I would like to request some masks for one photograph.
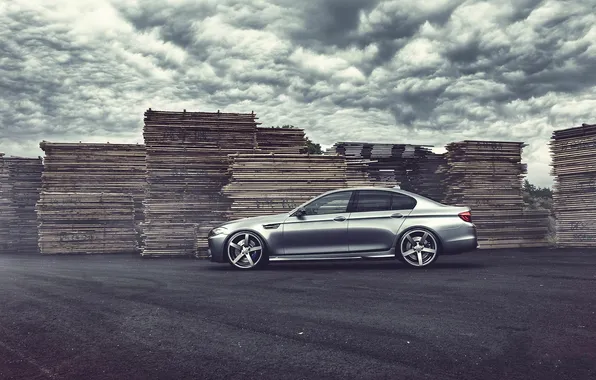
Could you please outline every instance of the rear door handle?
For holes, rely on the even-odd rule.
[[[346,217],[342,216],[338,216],[333,219],[336,221],[345,221],[346,219]]]
[[[403,215],[399,213],[394,213],[396,214],[393,214],[389,217],[394,218],[402,218],[403,216]]]

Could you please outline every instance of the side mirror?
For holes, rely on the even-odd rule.
[[[306,210],[302,207],[301,207],[295,211],[294,216],[298,217],[299,218],[305,215],[306,215]]]

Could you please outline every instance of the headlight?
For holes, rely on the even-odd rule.
[[[228,230],[224,227],[217,227],[210,231],[209,236],[214,236],[223,234],[227,234],[228,232]]]

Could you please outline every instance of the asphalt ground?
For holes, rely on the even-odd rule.
[[[257,272],[237,272],[227,265],[188,259],[146,259],[120,256],[50,257],[0,255],[0,379],[389,379],[596,379],[596,250],[526,250],[482,251],[454,257],[441,257],[435,267],[416,271],[396,262],[282,263]]]

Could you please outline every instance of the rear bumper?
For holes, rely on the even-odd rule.
[[[449,255],[454,255],[474,251],[478,249],[478,241],[476,229],[474,225],[468,227],[466,232],[460,235],[456,238],[450,239],[449,241],[443,242],[443,250],[442,254]]]

